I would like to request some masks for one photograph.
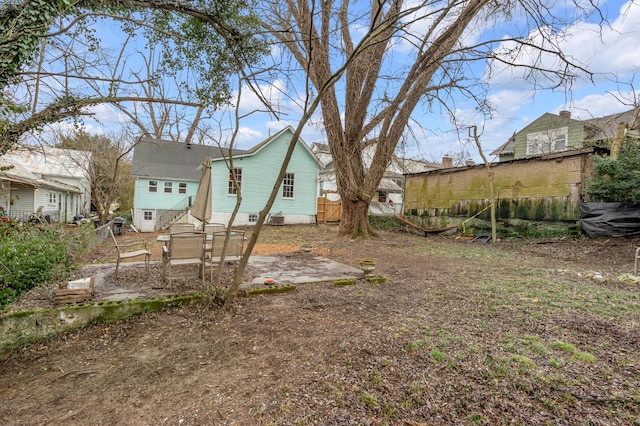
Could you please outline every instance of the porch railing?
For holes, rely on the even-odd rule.
[[[21,220],[25,222],[28,220],[29,215],[35,213],[35,211],[21,210],[12,209],[5,213],[5,217],[12,218],[12,219]],[[43,210],[41,214],[42,217],[47,219],[51,223],[58,223],[60,220],[59,211],[55,210]]]
[[[175,205],[169,209],[162,210],[158,212],[156,220],[155,229],[158,230],[163,230],[167,228],[171,224],[181,217],[189,210],[192,205],[192,197],[188,196],[183,199]]]

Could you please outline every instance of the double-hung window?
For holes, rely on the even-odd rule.
[[[157,193],[158,191],[158,182],[154,180],[150,180],[148,183],[148,192],[153,193]]]
[[[238,189],[241,188],[242,178],[242,168],[234,168],[232,173],[231,170],[229,174],[228,187],[228,195],[237,195]],[[234,185],[234,183],[234,176],[236,181]],[[237,188],[236,186],[237,183]]]
[[[534,155],[548,153],[565,150],[567,146],[568,130],[567,126],[562,128],[554,129],[551,130],[527,134],[527,155]]]
[[[294,173],[285,173],[282,186],[282,197],[291,199],[294,198]]]

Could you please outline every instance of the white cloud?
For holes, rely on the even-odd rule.
[[[582,98],[574,100],[568,109],[572,114],[572,118],[583,120],[587,120],[596,117],[600,117],[625,111],[631,109],[631,106],[626,105],[618,100],[618,98],[608,93],[604,93],[602,94],[591,94],[587,95]],[[552,112],[558,112],[563,108],[558,108]]]
[[[86,111],[93,114],[93,118],[96,122],[101,123],[105,125],[116,124],[121,124],[125,123],[129,121],[127,117],[122,113],[114,107],[108,104],[98,104],[86,108]]]
[[[234,144],[236,149],[249,149],[261,142],[265,137],[261,131],[247,127],[239,127]],[[228,146],[232,135],[231,131],[224,138],[223,146]]]
[[[251,88],[245,84],[242,90],[242,94],[239,103],[239,110],[243,115],[257,111],[265,111],[267,109],[261,99],[261,97],[271,104],[275,110],[279,110],[287,105],[284,101],[286,91],[286,85],[282,80],[278,79],[270,83],[266,83],[254,86],[258,91],[260,96]],[[234,99],[237,98],[237,92],[233,94]]]
[[[623,80],[640,69],[640,44],[637,39],[640,34],[637,24],[640,20],[640,4],[629,2],[621,7],[622,14],[613,19],[609,26],[585,22],[580,22],[567,28],[562,31],[551,33],[549,28],[536,28],[529,36],[539,44],[543,43],[543,34],[547,34],[561,50],[568,60],[583,66],[591,72],[595,73],[594,80],[598,82],[604,79],[611,79],[614,75]],[[531,83],[536,82],[550,85],[558,79],[546,80],[539,72],[529,76],[529,70],[521,67],[517,68],[494,62],[490,82],[493,86],[508,86],[531,87]],[[516,57],[514,62],[524,65],[538,65],[546,68],[559,69],[562,64],[554,54],[539,54],[534,48],[526,48]],[[501,44],[500,49],[507,58],[507,52],[512,52],[516,43],[508,41]],[[588,78],[578,79],[575,89],[579,89],[590,83]],[[551,46],[547,43],[542,45]]]

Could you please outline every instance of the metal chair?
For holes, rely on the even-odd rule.
[[[211,241],[207,243],[207,253],[208,255],[207,264],[210,268],[211,277],[214,268],[219,266],[220,264],[222,253],[227,231],[219,231],[213,233]],[[228,243],[225,254],[224,262],[235,262],[241,260],[244,252],[245,231],[231,230]]]
[[[115,276],[116,278],[117,276],[121,260],[137,257],[144,256],[145,268],[148,274],[148,272],[151,253],[148,249],[146,240],[141,240],[123,241],[119,243],[116,239],[112,230],[109,226],[109,231],[115,245],[118,254],[116,263]]]
[[[634,275],[637,275],[638,273],[638,259],[640,259],[640,247],[638,247],[635,252],[634,271]]]
[[[203,228],[205,233],[207,234],[207,243],[206,251],[211,253],[212,247],[213,234],[217,232],[222,232],[226,231],[226,225],[221,223],[211,223],[209,224],[205,224]]]
[[[205,246],[206,234],[203,232],[186,232],[171,234],[168,246],[163,246],[163,256],[162,279],[170,284],[173,277],[173,268],[182,266],[197,265],[199,270],[199,275],[202,279],[203,286],[204,285],[205,275],[204,271],[205,259]]]
[[[186,232],[194,232],[195,230],[195,224],[183,223],[178,223],[170,225],[169,229],[169,233],[172,234]]]
[[[207,223],[205,224],[204,225],[204,232],[209,236],[213,236],[211,235],[215,232],[225,231],[226,229],[226,225],[222,223]]]

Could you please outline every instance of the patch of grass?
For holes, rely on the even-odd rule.
[[[597,358],[593,355],[589,353],[580,351],[577,351],[573,353],[573,357],[579,361],[583,361],[588,363],[592,363],[596,362]]]
[[[582,351],[578,350],[575,346],[569,343],[557,340],[551,343],[552,348],[571,354],[574,359],[585,362],[589,363],[593,363],[597,360],[595,356],[587,352]]]
[[[364,391],[361,395],[361,401],[366,405],[371,408],[377,408],[379,404],[378,399],[373,396],[365,392]]]
[[[425,254],[436,255],[441,255],[449,257],[484,259],[504,258],[504,254],[486,247],[462,243],[458,244],[432,242],[427,245],[422,245],[416,248],[417,251]]]
[[[555,368],[561,368],[562,364],[560,360],[554,358],[549,360],[549,365],[550,365]]]
[[[553,342],[552,341],[551,347],[554,349],[559,350],[565,352],[572,353],[576,351],[576,347],[573,345],[569,343],[557,340]]]
[[[342,391],[340,389],[334,388],[333,387],[332,392],[333,396],[335,401],[338,406],[342,406],[344,404],[343,395]]]
[[[373,370],[371,373],[371,378],[374,383],[379,385],[380,384],[383,382],[382,376],[380,372],[376,370]]]
[[[482,415],[480,414],[473,414],[469,416],[469,422],[472,424],[484,424],[486,423]]]
[[[435,348],[430,351],[430,355],[434,360],[438,361],[442,361],[444,360],[446,356],[445,353]]]
[[[530,367],[533,367],[537,364],[532,359],[523,355],[519,355],[518,354],[514,355],[510,355],[509,359],[520,364]]]
[[[382,413],[386,419],[387,419],[395,417],[396,413],[395,407],[392,404],[386,403],[382,405]]]
[[[483,271],[472,279],[461,275],[460,279],[469,287],[481,292],[483,297],[479,299],[478,310],[469,313],[481,319],[490,318],[504,309],[516,310],[531,318],[541,318],[547,311],[559,309],[571,309],[613,320],[623,320],[640,317],[640,294],[636,291],[606,287],[599,283],[593,283],[576,274],[568,274],[554,270],[524,267],[503,271],[500,267]],[[479,309],[484,305],[484,309]]]

